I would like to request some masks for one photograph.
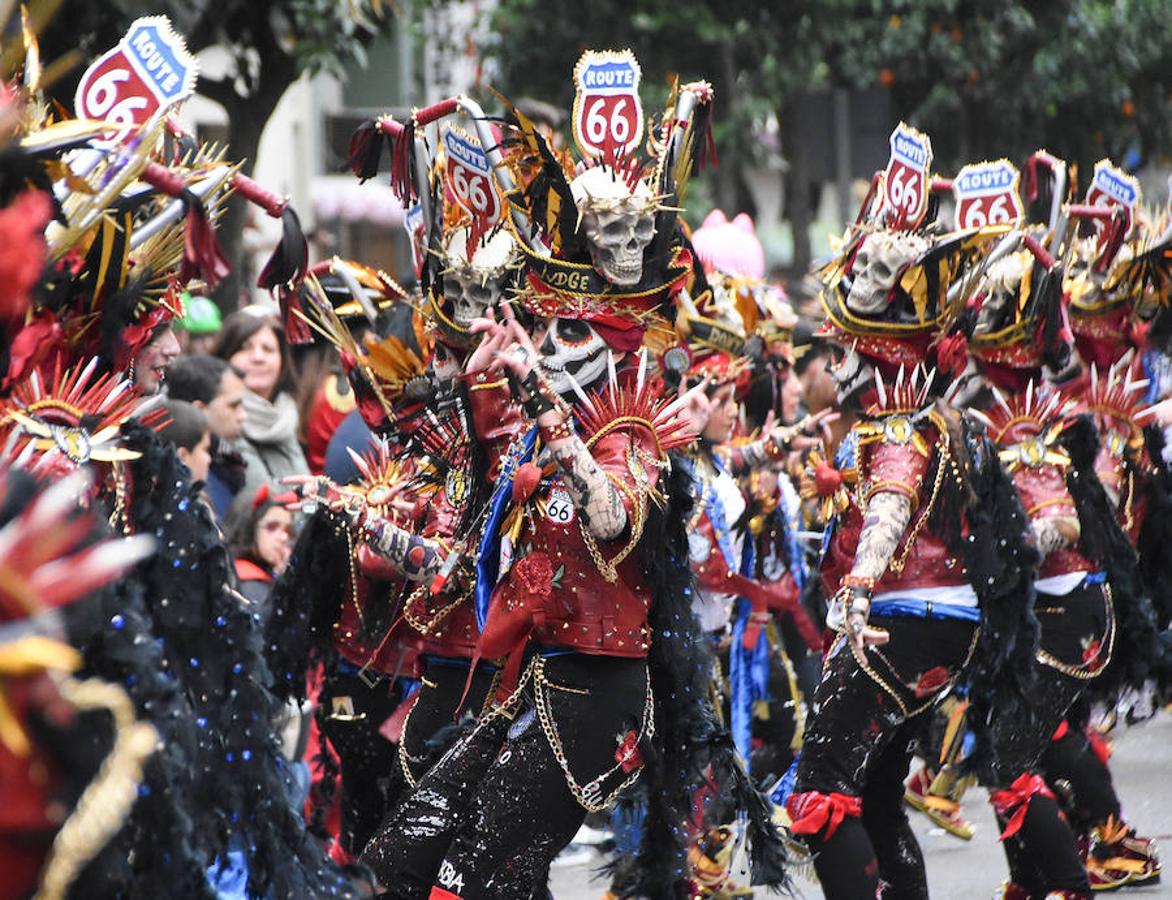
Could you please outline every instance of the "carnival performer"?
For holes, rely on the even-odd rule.
[[[836,373],[840,404],[861,407],[862,417],[838,451],[839,479],[822,478],[830,493],[845,493],[825,542],[821,579],[833,601],[828,623],[840,633],[828,653],[787,806],[794,834],[805,838],[826,897],[851,898],[875,895],[881,882],[898,897],[927,897],[923,859],[901,804],[913,738],[934,705],[969,669],[986,676],[979,695],[991,688],[988,675],[1019,673],[1028,667],[1031,641],[1015,638],[1029,616],[1031,551],[1026,544],[1025,520],[997,460],[954,410],[938,401],[935,374],[921,368],[933,341],[962,298],[958,286],[990,237],[980,232],[942,233],[900,210],[900,215],[879,212],[874,221],[849,232],[841,254],[824,272],[825,332],[844,349]]]
[[[58,226],[43,233],[48,196],[27,211],[24,261],[37,264],[12,285],[23,304],[4,319],[6,353],[0,420],[5,445],[37,478],[56,479],[82,468],[96,475],[82,502],[124,535],[151,534],[158,550],[103,595],[96,617],[71,637],[81,649],[87,672],[123,684],[138,714],[151,722],[160,737],[128,814],[100,854],[86,860],[80,879],[89,894],[146,897],[174,894],[197,897],[250,890],[252,894],[346,896],[351,890],[307,835],[293,804],[273,725],[279,715],[252,615],[235,591],[229,557],[209,512],[193,492],[184,465],[153,431],[159,420],[155,396],[174,351],[165,338],[181,291],[194,275],[211,284],[227,272],[212,230],[216,210],[232,187],[255,198],[265,193],[216,154],[192,145],[178,163],[167,151],[159,119],[137,126],[124,153],[99,152],[86,145],[108,132],[109,123],[68,120],[49,124],[37,81],[39,71],[32,36],[25,88],[5,92],[3,102],[22,127],[5,133],[4,197],[19,197],[32,185],[50,192],[59,180]],[[174,46],[182,42],[159,22]],[[61,153],[81,149],[64,163]]]

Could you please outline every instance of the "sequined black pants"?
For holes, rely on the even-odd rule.
[[[587,815],[568,787],[567,778],[528,696],[514,718],[489,713],[430,770],[384,824],[361,858],[376,874],[388,897],[412,900],[427,898],[434,885],[459,898],[519,900],[533,896],[544,897],[550,861],[567,845]],[[646,661],[574,655],[550,658],[545,668],[556,725],[569,767],[581,785],[615,764],[616,738],[640,721],[646,690]]]
[[[370,684],[355,673],[335,672],[326,680],[319,698],[321,727],[338,756],[341,766],[341,844],[348,852],[358,854],[387,812],[387,799],[384,793],[385,783],[397,764],[396,747],[379,733],[379,728],[395,710],[402,698],[397,683],[382,675]]]
[[[809,722],[797,773],[795,792],[837,793],[862,799],[862,818],[847,816],[828,840],[824,831],[806,838],[823,891],[828,900],[852,900],[876,896],[880,879],[888,885],[883,897],[911,900],[928,897],[923,858],[903,807],[903,782],[908,774],[914,743],[935,700],[968,659],[976,626],[966,621],[874,618],[871,624],[889,630],[890,643],[867,651],[868,674],[841,640],[825,660],[822,680],[815,694],[816,711]],[[880,686],[873,675],[883,680],[889,689]]]

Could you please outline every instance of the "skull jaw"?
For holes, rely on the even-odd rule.
[[[626,258],[618,259],[615,254],[592,249],[591,254],[595,269],[609,282],[620,287],[632,287],[638,285],[642,277],[643,271],[642,252],[630,259]]]

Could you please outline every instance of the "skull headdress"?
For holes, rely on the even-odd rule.
[[[645,181],[637,179],[630,183],[609,165],[591,167],[571,181],[570,188],[581,220],[583,233],[595,268],[612,284],[621,287],[633,287],[643,279],[644,254],[655,233],[656,200]]]
[[[963,371],[967,349],[962,338],[949,345],[943,344],[972,293],[972,280],[993,240],[1006,229],[969,229],[949,231],[931,219],[932,206],[928,204],[928,218],[920,222],[889,216],[869,198],[863,204],[871,217],[848,229],[837,255],[822,271],[823,288],[820,296],[827,318],[819,333],[840,345],[845,352],[834,372],[841,400],[860,395],[869,386],[873,369],[893,378],[902,366],[908,371],[922,364]],[[942,378],[933,380],[942,388],[948,381]],[[926,191],[930,180],[925,174],[923,186]]]
[[[516,183],[526,186],[511,197],[515,211],[523,211],[531,232],[517,234],[527,261],[527,285],[518,298],[531,313],[543,320],[542,350],[544,372],[560,392],[572,388],[571,379],[585,389],[607,371],[608,351],[617,357],[638,349],[652,322],[668,330],[663,316],[692,265],[676,225],[676,208],[672,205],[683,189],[697,146],[705,146],[706,112],[712,89],[702,84],[684,86],[674,96],[661,131],[645,141],[644,118],[638,95],[639,68],[629,51],[598,53],[588,50],[574,71],[579,93],[575,102],[574,133],[583,161],[575,166],[569,155],[555,151],[533,124],[515,108],[509,109],[509,131],[504,141]],[[652,157],[643,161],[636,153],[646,144]]]
[[[445,245],[445,268],[443,272],[443,305],[446,316],[438,316],[444,337],[465,344],[469,342],[468,328],[476,318],[483,317],[489,308],[496,306],[514,284],[520,264],[520,256],[511,233],[502,228],[469,248],[474,236],[469,226],[455,228],[449,235]]]

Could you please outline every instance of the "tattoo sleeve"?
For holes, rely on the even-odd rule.
[[[1079,523],[1077,517],[1057,516],[1051,516],[1043,518],[1034,519],[1031,523],[1037,548],[1044,558],[1056,551],[1077,542],[1080,532]]]
[[[385,520],[376,519],[365,526],[368,545],[412,582],[429,582],[440,570],[442,562],[437,544],[406,531]]]
[[[611,482],[580,438],[573,436],[563,442],[553,452],[554,458],[562,472],[565,484],[584,523],[596,539],[611,540],[618,538],[627,526],[627,514],[620,492]]]
[[[737,447],[723,446],[717,450],[726,466],[734,476],[740,477],[753,471],[778,464],[784,452],[785,435],[779,437],[776,431],[747,444]]]
[[[908,497],[896,492],[883,491],[873,495],[869,502],[851,573],[856,576],[878,580],[885,574],[911,518],[911,503]]]

